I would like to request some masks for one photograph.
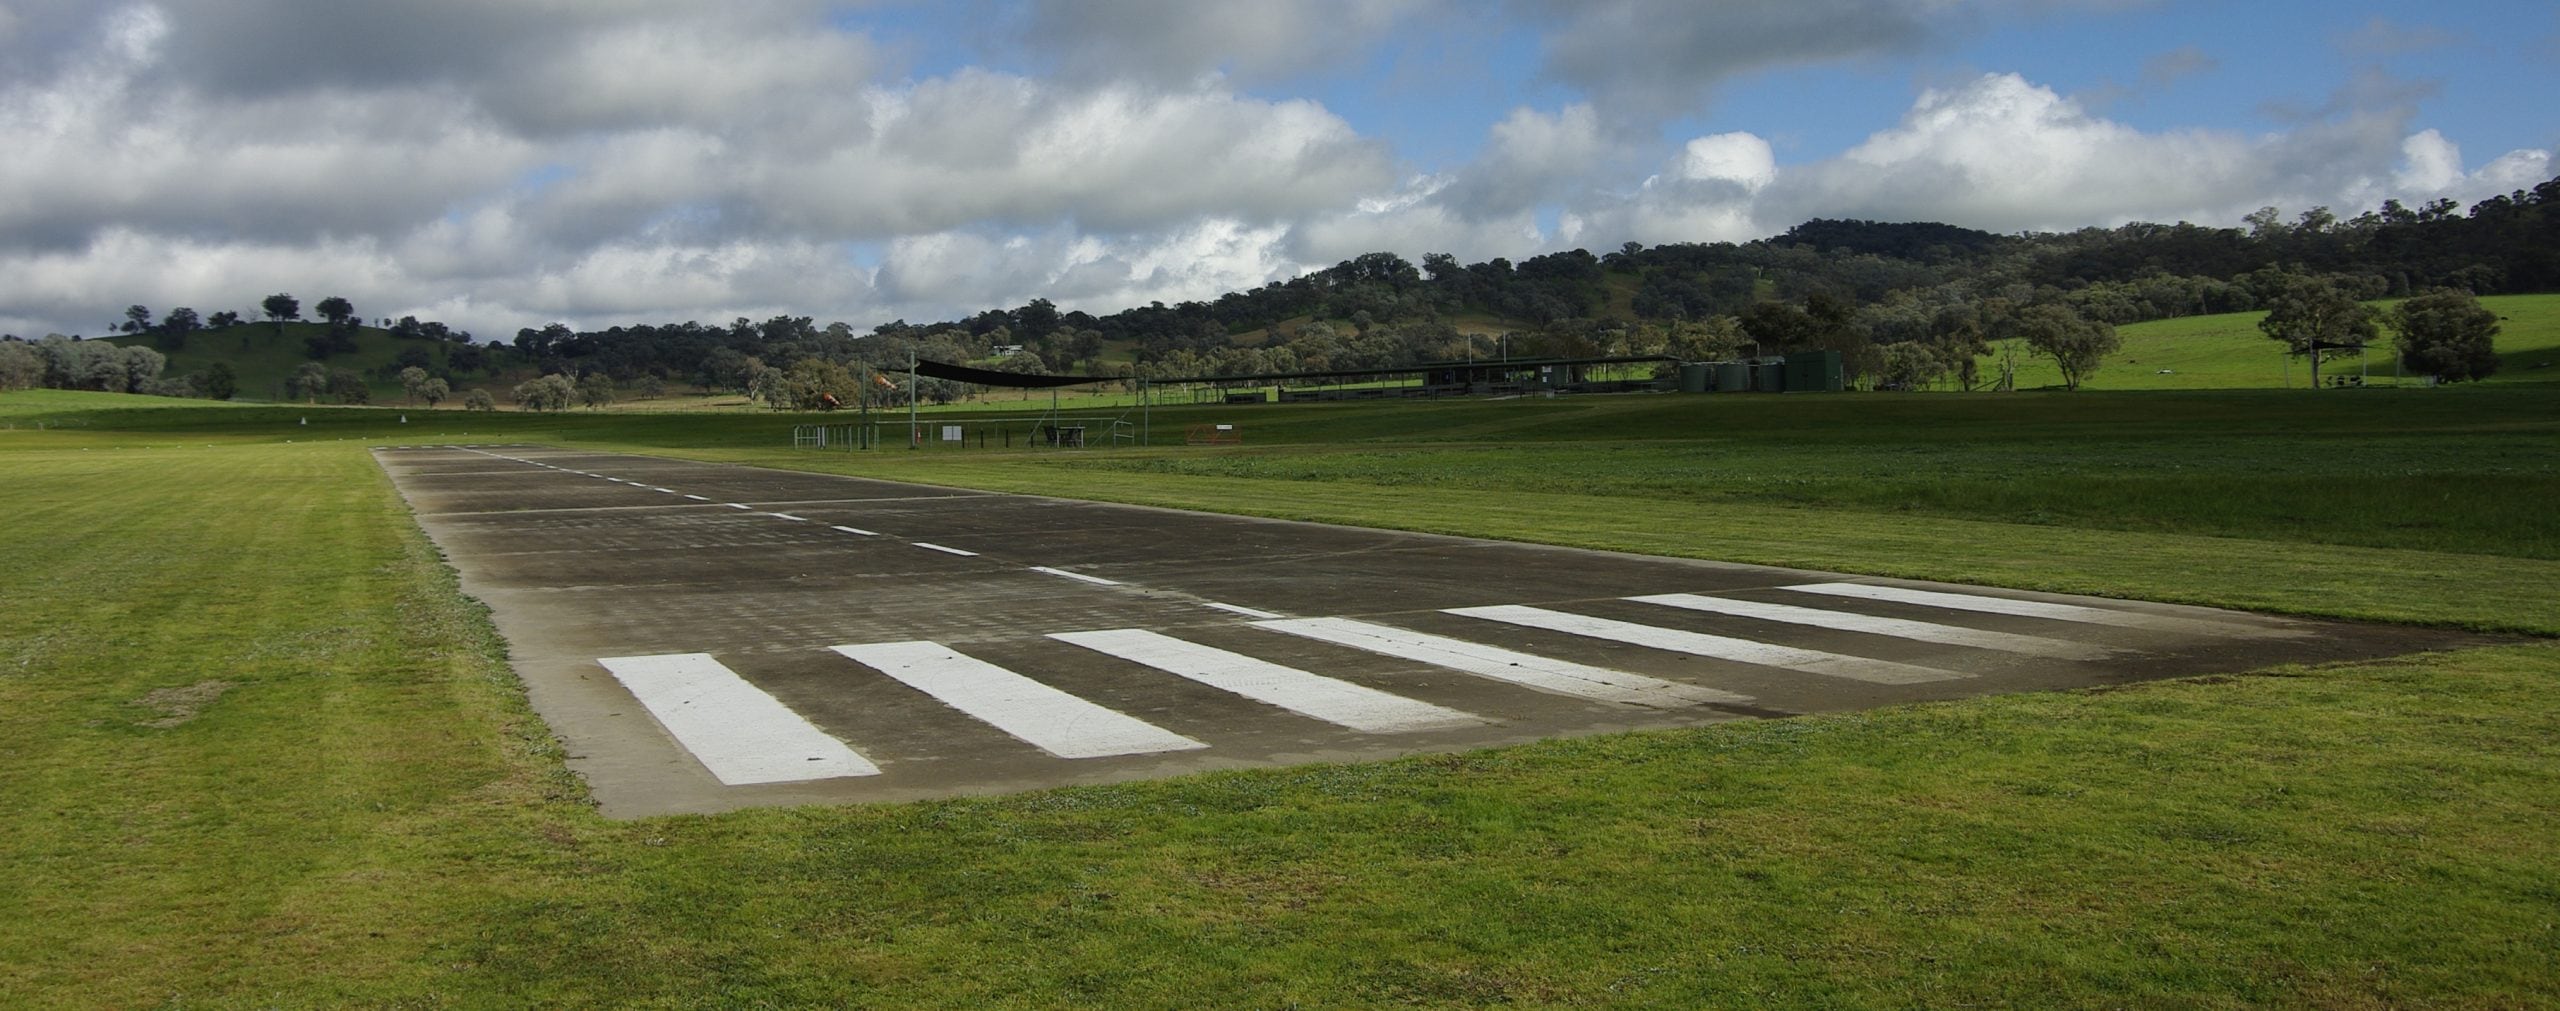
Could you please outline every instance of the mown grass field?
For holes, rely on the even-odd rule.
[[[1209,417],[1244,425],[1246,446],[1074,452],[790,452],[786,416],[476,415],[180,405],[58,393],[0,394],[0,861],[0,1006],[638,1006],[1761,1005],[2530,1006],[2560,999],[2560,715],[2547,702],[2560,673],[2560,566],[2549,545],[2560,390],[2515,386],[2424,391],[1778,398],[1634,397],[1439,405],[1302,405],[1154,412],[1160,433]],[[1559,742],[1496,751],[968,800],[609,822],[594,816],[505,670],[503,645],[412,525],[367,444],[527,440],[1670,553],[2506,630],[2544,639],[2379,662]]]

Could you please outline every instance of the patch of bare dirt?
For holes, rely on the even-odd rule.
[[[161,713],[158,719],[137,721],[137,725],[149,728],[169,729],[191,721],[235,685],[223,680],[205,680],[189,686],[159,689],[131,703]]]

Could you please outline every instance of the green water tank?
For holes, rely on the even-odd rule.
[[[1710,365],[1703,363],[1684,363],[1678,366],[1678,391],[1684,393],[1707,393],[1712,387],[1712,374]]]
[[[1842,358],[1840,352],[1824,350],[1793,353],[1785,357],[1785,390],[1800,392],[1841,392],[1844,387],[1844,374]]]
[[[1720,392],[1748,392],[1751,388],[1751,366],[1740,362],[1723,362],[1715,364],[1715,389]]]

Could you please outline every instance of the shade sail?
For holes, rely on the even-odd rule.
[[[913,371],[922,377],[940,379],[986,386],[1014,388],[1049,388],[1116,381],[1121,377],[1024,374],[982,369],[928,360],[918,360]]]

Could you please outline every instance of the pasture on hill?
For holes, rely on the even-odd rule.
[[[2082,387],[2091,390],[2306,388],[2309,380],[2307,361],[2286,356],[2283,347],[2257,328],[2264,311],[2166,319],[2118,327],[2122,345]],[[2560,294],[2485,296],[2480,304],[2500,317],[2500,331],[2493,341],[2502,363],[2488,383],[2560,383]],[[2402,381],[2393,334],[2387,325],[2363,362],[2349,356],[2323,364],[2323,376],[2367,376],[2372,384],[2395,385]],[[2017,386],[2031,388],[2062,385],[2061,375],[2051,361],[2030,356],[2022,347],[2018,352]],[[1986,376],[1998,376],[2000,357],[1996,352],[1978,362]],[[2383,311],[2396,302],[2372,303]]]
[[[1630,396],[1548,400],[1156,408],[1148,421],[1167,443],[1193,422],[1238,424],[1244,446],[843,452],[790,449],[791,415],[409,411],[225,406],[44,390],[0,394],[0,799],[0,1005],[1105,1006],[1619,1004],[1719,1007],[1993,1004],[2532,1006],[2560,1001],[2560,714],[2546,703],[2560,672],[2560,559],[2546,505],[2560,497],[2560,392],[2510,381],[2437,390],[2111,392],[1809,397]],[[415,525],[366,447],[425,442],[533,442],[1262,515],[2501,632],[2513,643],[2389,660],[1590,738],[1368,764],[1326,764],[961,800],[611,821],[596,816],[506,665],[506,645]]]

